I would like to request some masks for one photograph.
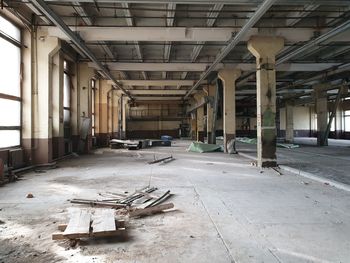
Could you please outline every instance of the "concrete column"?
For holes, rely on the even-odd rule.
[[[52,58],[58,53],[61,47],[61,43],[59,39],[55,37],[49,37],[46,32],[39,30],[35,40],[37,47],[37,52],[34,56],[37,63],[37,70],[35,71],[36,79],[33,92],[33,104],[34,130],[33,137],[34,141],[33,150],[33,157],[34,163],[41,164],[52,162],[53,155],[52,154],[52,128],[53,124],[52,103],[52,81],[53,77],[51,69]]]
[[[293,104],[290,102],[286,102],[285,108],[286,124],[286,130],[285,141],[288,143],[293,143],[294,139],[294,130],[293,111]]]
[[[204,105],[200,107],[198,107],[196,112],[197,120],[197,127],[196,140],[199,141],[204,142]],[[204,98],[204,94],[203,92],[199,92],[194,95],[194,99],[195,98],[197,104],[202,103]]]
[[[64,135],[63,112],[63,84],[64,62],[63,55],[59,51],[53,58],[51,64],[51,71],[52,77],[51,81],[52,89],[52,121],[53,125],[52,129],[52,144],[53,158],[57,158],[63,156],[65,152],[64,143]]]
[[[213,105],[213,101],[207,103],[207,139],[209,144],[211,144],[213,143],[212,139],[213,127],[213,116],[214,112]],[[214,99],[216,87],[213,85],[209,85],[208,90],[208,96]]]
[[[98,103],[95,108],[98,108],[98,116],[97,116],[99,120],[98,123],[98,128],[99,126],[98,132],[96,135],[98,142],[99,146],[107,146],[108,144],[108,117],[107,119],[108,113],[108,107],[107,102],[108,98],[108,92],[110,92],[112,88],[112,87],[108,82],[107,80],[101,80],[103,79],[99,80],[99,93],[98,91],[99,98]]]
[[[119,136],[119,113],[118,115],[120,105],[119,104],[119,97],[117,91],[115,90],[112,94],[112,134],[113,138],[118,138]]]
[[[191,115],[191,138],[192,140],[196,140],[197,136],[197,119],[196,112],[192,112]]]
[[[78,78],[78,84],[79,96],[78,98],[80,107],[79,108],[79,115],[78,122],[79,126],[78,135],[80,143],[80,152],[85,152],[85,153],[89,152],[92,146],[91,121],[91,81],[95,74],[93,69],[89,67],[87,63],[78,63],[78,70],[79,71]]]
[[[327,137],[325,141],[325,135],[327,127],[328,121],[328,102],[326,88],[329,84],[317,84],[312,88],[314,88],[315,102],[317,118],[317,145],[320,146],[327,146],[328,144],[328,139]]]
[[[284,39],[281,37],[252,36],[248,42],[248,50],[256,57],[257,71],[256,75],[257,89],[257,163],[258,167],[274,167],[277,165],[276,154],[276,86],[275,57],[284,45]]]
[[[237,69],[225,69],[219,71],[218,76],[222,81],[223,85],[223,110],[224,114],[223,119],[223,124],[224,146],[224,150],[226,154],[230,151],[227,146],[231,141],[235,139],[236,131],[236,120],[235,97],[235,81],[239,78],[241,74],[241,70]],[[235,149],[232,150],[235,151]]]
[[[122,97],[122,128],[122,132],[121,136],[123,140],[124,139],[126,138],[127,129],[127,125],[128,107],[128,99],[124,94]]]

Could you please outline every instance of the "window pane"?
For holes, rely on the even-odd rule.
[[[70,107],[70,81],[69,77],[65,72],[64,77],[64,102],[63,106],[66,107]]]
[[[69,126],[70,126],[70,112],[69,110],[65,110],[63,111],[64,115],[64,123],[66,127]]]
[[[4,99],[0,99],[0,126],[20,126],[20,115],[21,117],[20,110],[20,103],[21,102]]]
[[[1,76],[0,93],[2,93],[19,97],[20,95],[20,48],[12,44],[1,38],[0,39],[0,68]]]
[[[0,30],[11,37],[17,40],[18,41],[20,41],[20,29],[18,28],[10,22],[4,18],[0,16]]]
[[[344,122],[345,126],[345,131],[348,132],[350,131],[350,116],[345,116],[344,121],[345,119],[345,124]]]
[[[18,130],[0,130],[0,148],[15,146],[21,145],[20,144],[20,131]]]

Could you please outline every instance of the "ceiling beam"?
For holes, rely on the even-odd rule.
[[[288,13],[288,17],[298,17],[296,18],[291,18],[286,20],[286,25],[289,26],[293,26],[300,22],[303,18],[307,17],[311,12],[316,10],[320,5],[310,4],[308,4],[304,6],[303,11],[299,11],[291,12],[289,15]]]
[[[174,19],[175,15],[176,5],[175,3],[169,3],[167,6],[167,13],[166,26],[169,27],[173,27],[174,25]],[[163,57],[165,62],[169,62],[171,53],[171,46],[172,48],[171,42],[166,42],[165,46],[164,47],[164,53]],[[167,75],[166,71],[165,70],[162,74],[163,79],[166,79]]]
[[[73,31],[77,31],[82,38],[87,42],[106,41],[136,41],[153,42],[157,41],[162,42],[170,41],[193,42],[227,42],[240,31],[236,28],[218,27],[213,28],[205,27],[91,27],[84,27],[78,26],[69,28]],[[309,28],[276,28],[263,32],[267,35],[280,36],[285,38],[287,43],[293,43],[303,41],[308,41],[312,38],[314,38],[315,29]],[[42,29],[47,29],[49,36],[58,37],[65,40],[68,40],[67,36],[61,32],[57,27],[50,27],[43,26]],[[246,41],[253,35],[259,34],[259,28],[250,28],[244,37],[242,37],[242,41]],[[347,34],[336,40],[338,41],[350,41],[350,34]],[[320,33],[324,33],[328,30],[321,30]]]
[[[174,86],[174,87],[179,85],[184,86],[190,86],[194,85],[195,81],[196,80],[171,80],[167,79],[165,80],[120,80],[119,83],[120,83],[124,86],[143,86],[141,87],[147,86],[145,87],[154,86]]]
[[[185,95],[186,91],[187,90],[168,90],[160,89],[154,90],[155,89],[151,90],[130,90],[130,93],[135,96],[144,95],[168,95],[177,96],[181,96]]]
[[[127,25],[133,29],[135,25],[130,11],[129,4],[127,3],[121,3],[121,5],[124,9],[124,13],[127,18],[126,19]],[[143,61],[144,58],[142,52],[140,45],[137,40],[134,41],[135,45],[135,49],[137,56],[140,61]],[[144,78],[144,79],[148,79],[146,72],[143,71],[142,74]]]
[[[179,4],[216,4],[239,5],[246,5],[255,6],[262,3],[264,0],[234,0],[236,1],[230,0],[174,0],[171,2]],[[333,1],[326,0],[318,0],[317,3],[321,5],[334,6],[349,6],[349,0],[331,0]],[[141,3],[145,4],[152,3],[156,4],[163,3],[169,3],[169,0],[118,0],[119,3]],[[280,5],[305,5],[310,3],[310,0],[292,0],[294,1],[286,0],[279,0],[278,3]],[[115,3],[117,0],[76,0],[76,2],[85,3]],[[44,0],[47,2],[57,2],[57,0]],[[71,2],[71,0],[60,0],[60,2]]]
[[[129,92],[119,85],[117,81],[107,68],[99,61],[93,53],[84,43],[85,42],[73,32],[69,28],[59,16],[52,10],[49,7],[43,0],[32,0],[33,5],[38,9],[53,23],[66,35],[72,41],[90,60],[94,62],[98,70],[102,71],[104,75],[114,82],[114,86],[120,89],[131,99],[133,99]]]
[[[193,72],[201,72],[205,71],[209,66],[210,68],[211,63],[144,63],[134,63],[114,62],[105,63],[109,70],[114,71],[169,71],[182,72],[186,71]],[[342,63],[285,63],[277,66],[276,71],[290,71],[294,72],[301,71],[318,71],[326,69],[332,67],[340,65]],[[224,68],[239,68],[243,71],[256,71],[256,63],[217,63],[213,70],[218,70]],[[97,68],[96,63],[88,62],[89,67]]]

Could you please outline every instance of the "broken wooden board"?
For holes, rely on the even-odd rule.
[[[132,217],[136,217],[148,215],[157,213],[161,212],[165,210],[171,209],[175,206],[174,205],[173,203],[167,203],[169,204],[164,204],[155,206],[142,209],[136,209],[132,211],[130,211],[129,216]]]
[[[113,231],[116,231],[116,226],[115,222],[114,213],[115,211],[111,209],[98,209],[93,216],[92,229],[93,234],[97,233],[101,233]]]
[[[92,217],[91,212],[84,210],[76,210],[72,213],[68,224],[62,224],[58,225],[58,229],[64,232],[54,233],[52,236],[52,240],[73,239],[87,238],[96,237],[108,237],[117,236],[121,235],[125,233],[125,220],[116,220],[114,214],[114,210],[110,209],[96,209],[94,214]],[[89,218],[89,224],[88,233],[86,230],[87,218]],[[83,229],[83,224],[84,226],[84,232]]]
[[[102,201],[97,200],[81,199],[71,199],[70,201],[71,203],[82,204],[87,204],[91,206],[112,207],[110,208],[121,208],[126,207],[126,204],[122,204],[114,202]]]
[[[89,237],[90,232],[91,216],[90,212],[86,210],[75,210],[71,212],[70,219],[68,224],[67,227],[63,233],[63,237],[64,236],[68,238],[85,237]]]

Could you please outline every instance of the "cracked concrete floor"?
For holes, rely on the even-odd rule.
[[[4,223],[0,224],[0,262],[264,262],[350,262],[350,193],[287,172],[280,176],[273,170],[260,170],[250,165],[250,160],[237,155],[226,155],[222,153],[212,153],[202,154],[185,152],[190,141],[175,141],[173,147],[153,148],[136,151],[101,149],[92,154],[59,162],[59,168],[38,174],[33,172],[24,175],[20,181],[3,186],[0,191],[0,218]],[[66,241],[51,241],[51,234],[56,231],[57,224],[66,222],[68,207],[84,207],[70,204],[67,200],[71,198],[99,198],[98,193],[109,191],[113,192],[132,191],[148,184],[151,179],[151,184],[162,189],[170,189],[174,195],[171,200],[175,204],[176,210],[170,212],[128,221],[128,234],[127,238],[85,240],[75,249],[70,248]],[[160,158],[170,153],[177,159],[167,164],[149,165],[145,163],[155,157]],[[29,192],[35,196],[31,199],[25,198]]]

